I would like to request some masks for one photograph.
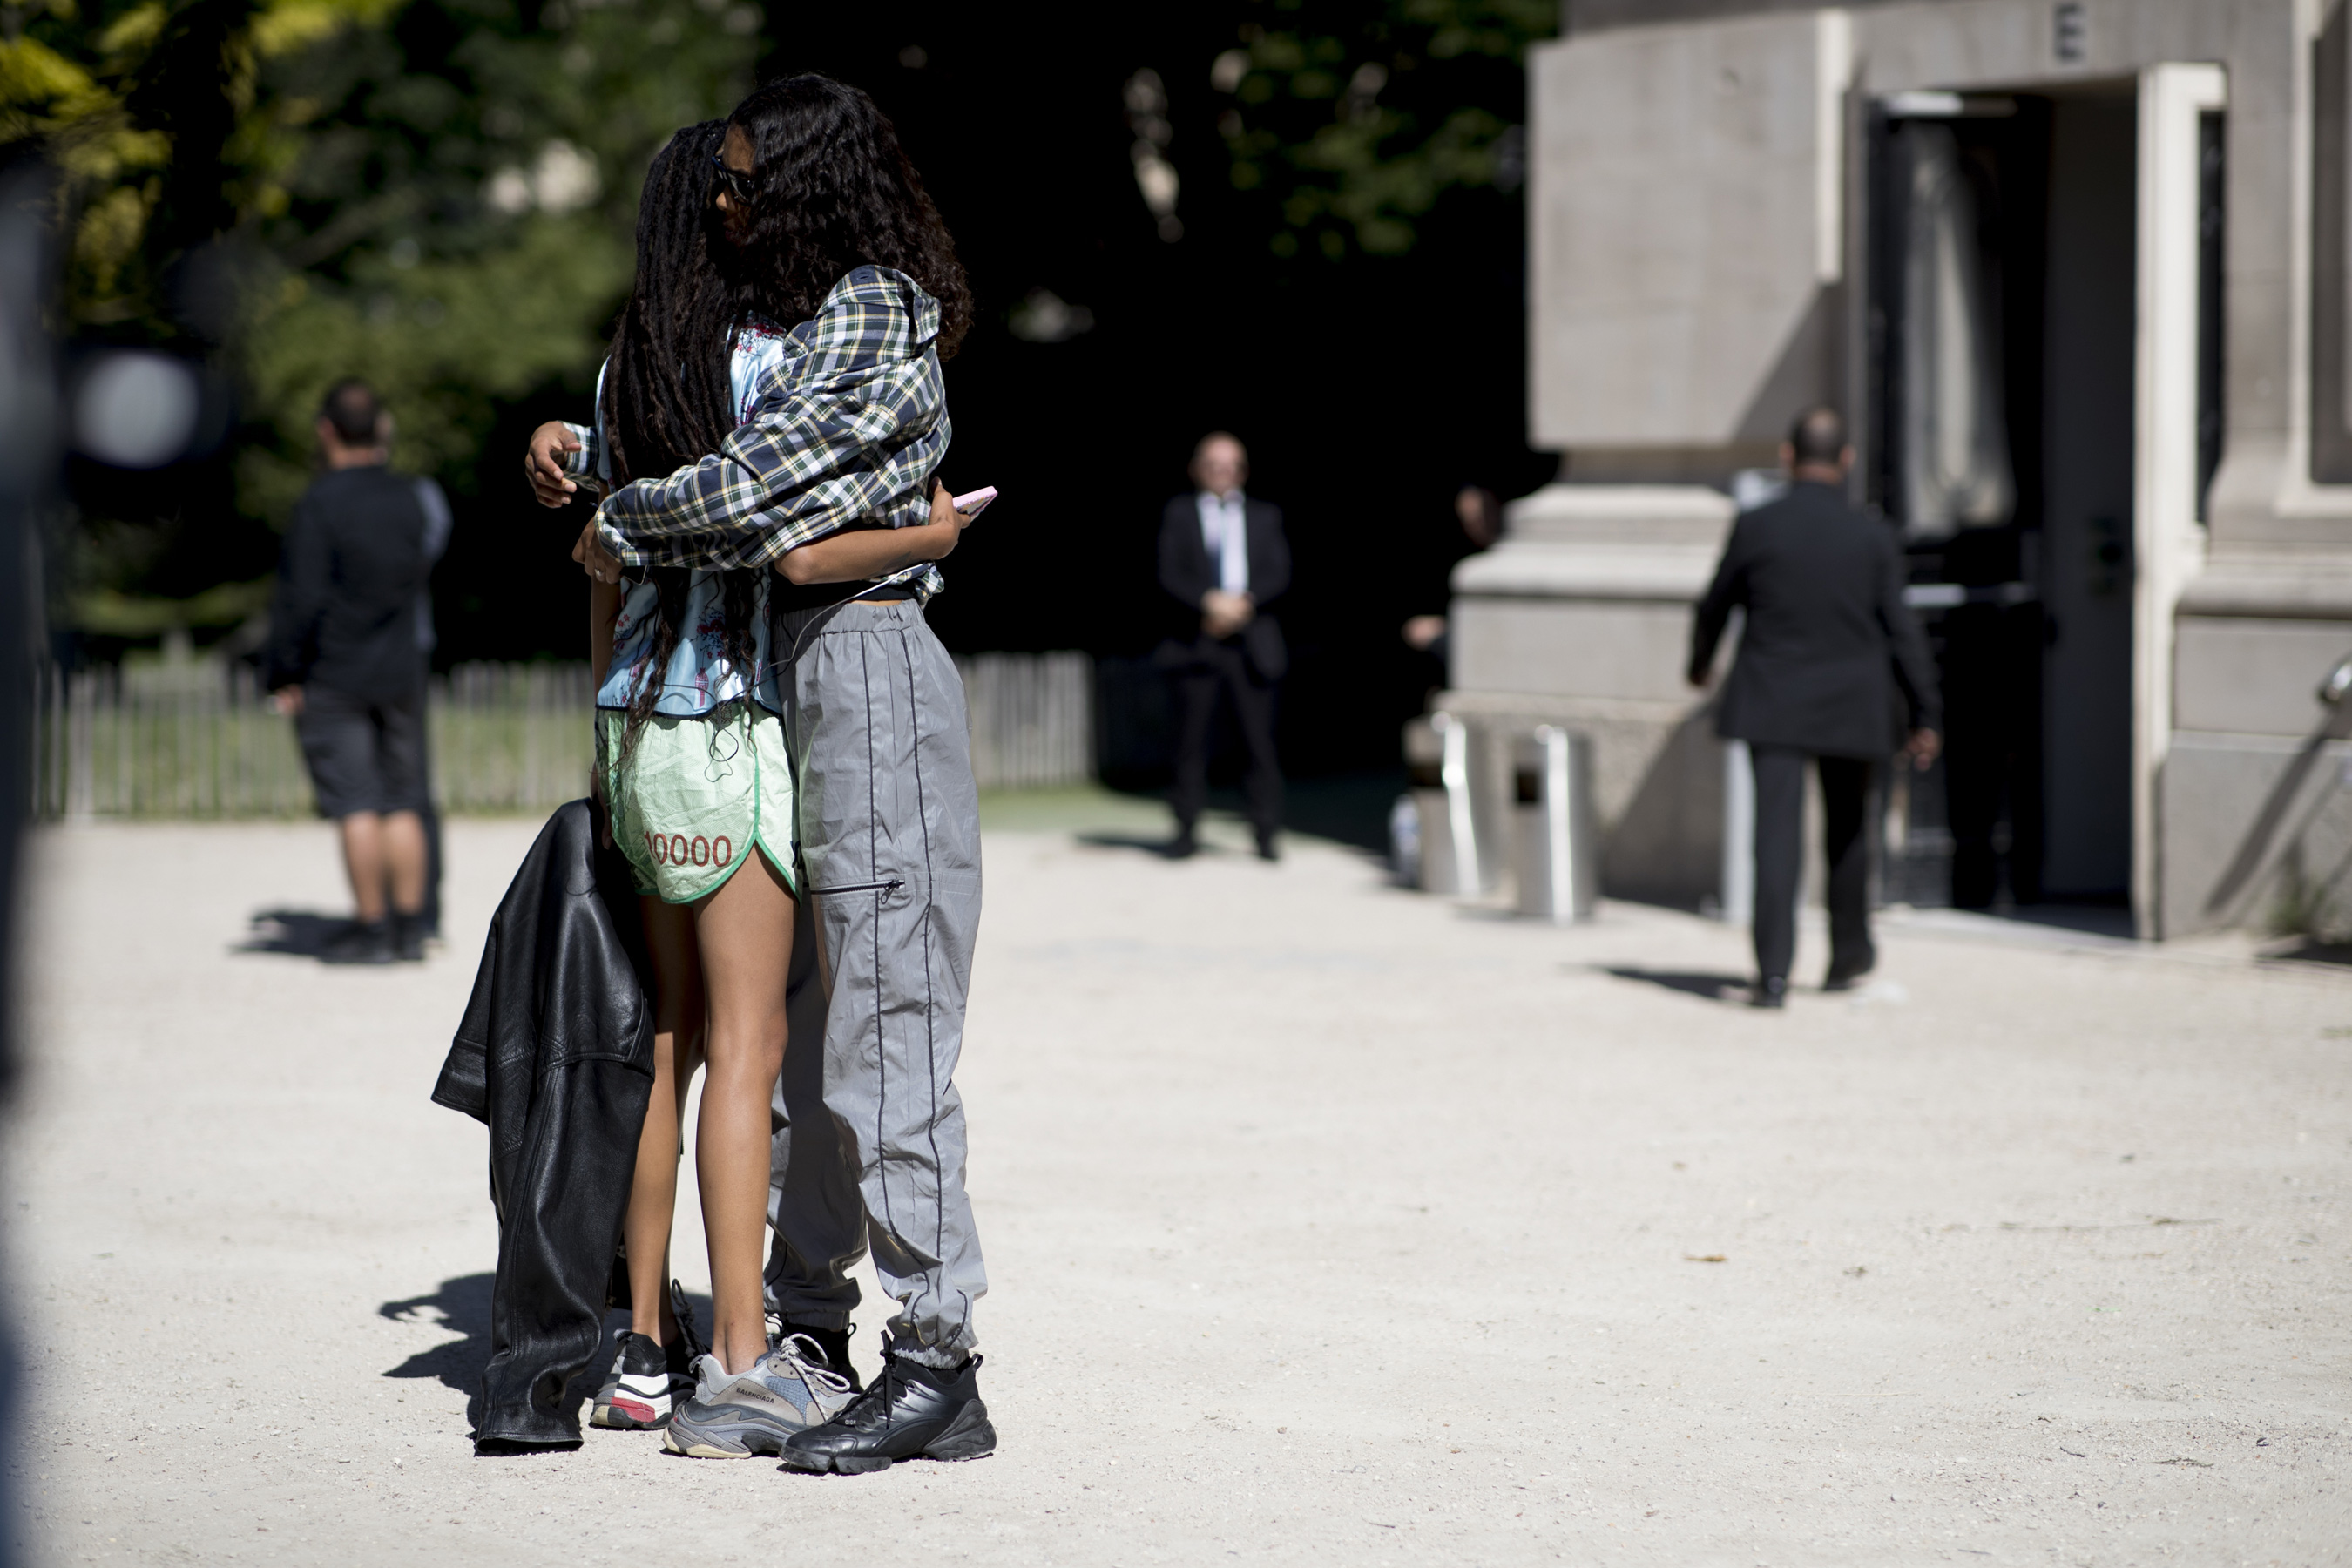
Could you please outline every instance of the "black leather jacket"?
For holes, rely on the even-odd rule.
[[[633,886],[618,854],[601,850],[590,802],[580,800],[558,808],[521,865],[493,920],[470,1002],[433,1094],[433,1100],[488,1124],[490,1194],[501,1227],[492,1307],[492,1357],[484,1373],[484,1406],[475,1439],[478,1454],[575,1447],[582,1441],[576,1409],[563,1400],[567,1384],[604,1352],[603,1319],[653,1079],[654,1035]]]

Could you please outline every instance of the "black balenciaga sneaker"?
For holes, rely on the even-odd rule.
[[[886,1469],[898,1460],[919,1458],[958,1462],[992,1454],[997,1437],[977,1390],[977,1373],[983,1358],[974,1354],[955,1369],[933,1369],[900,1356],[894,1342],[887,1342],[884,1367],[877,1381],[830,1422],[795,1435],[782,1446],[782,1468],[811,1473],[864,1473]]]

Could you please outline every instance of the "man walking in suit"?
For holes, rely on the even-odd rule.
[[[1286,649],[1278,625],[1265,611],[1288,587],[1291,563],[1279,508],[1243,494],[1249,460],[1241,441],[1226,432],[1213,432],[1200,440],[1190,468],[1197,492],[1168,501],[1158,547],[1160,585],[1181,605],[1190,640],[1173,639],[1160,653],[1174,677],[1180,721],[1175,784],[1171,801],[1179,829],[1169,853],[1181,858],[1196,852],[1196,823],[1205,804],[1209,752],[1219,693],[1229,695],[1250,759],[1244,790],[1260,858],[1275,859],[1283,792],[1273,733],[1275,689],[1286,669]]]
[[[1850,989],[1875,963],[1868,926],[1866,805],[1872,769],[1902,746],[1923,770],[1940,748],[1937,687],[1923,636],[1903,599],[1904,561],[1891,530],[1846,503],[1843,485],[1853,456],[1836,411],[1818,406],[1800,417],[1780,454],[1792,483],[1786,496],[1738,518],[1709,591],[1696,606],[1688,670],[1690,684],[1705,689],[1730,610],[1743,606],[1746,625],[1717,710],[1717,733],[1749,744],[1754,777],[1756,1006],[1782,1007],[1794,952],[1796,897],[1801,855],[1803,769],[1809,756],[1818,769],[1824,805],[1832,952],[1824,990]],[[1897,733],[1897,688],[1908,716],[1907,742]]]

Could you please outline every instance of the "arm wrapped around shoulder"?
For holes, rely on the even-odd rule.
[[[937,352],[939,306],[910,279],[887,268],[860,267],[834,286],[818,315],[792,331],[791,344],[746,422],[728,437],[719,453],[662,479],[635,481],[609,496],[599,517],[603,546],[626,567],[691,566],[723,569],[765,566],[796,548],[862,521],[896,528],[929,522],[928,480],[943,458],[951,436]]]

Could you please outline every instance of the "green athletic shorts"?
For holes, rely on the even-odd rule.
[[[649,717],[640,731],[625,772],[619,766],[628,719],[625,712],[599,710],[597,767],[604,779],[614,841],[632,864],[638,891],[680,904],[702,898],[724,884],[757,844],[794,894],[794,792],[781,719],[759,704],[737,701],[694,717]]]

